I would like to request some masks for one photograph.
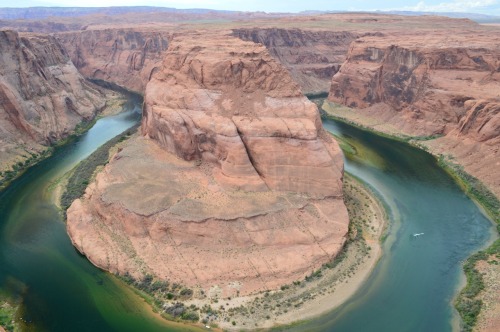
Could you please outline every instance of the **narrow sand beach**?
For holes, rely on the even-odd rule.
[[[331,263],[326,265],[320,270],[314,271],[304,280],[298,280],[289,285],[283,285],[279,291],[266,292],[252,296],[222,299],[218,298],[186,301],[184,305],[202,308],[205,313],[200,318],[204,324],[221,327],[225,330],[248,330],[286,325],[314,318],[331,311],[345,302],[356,292],[369,276],[382,254],[380,239],[384,232],[387,221],[387,215],[382,204],[368,188],[347,174],[344,180],[345,201],[349,211],[351,222],[348,242],[343,252]]]

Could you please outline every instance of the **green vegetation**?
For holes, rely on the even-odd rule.
[[[451,161],[449,157],[439,156],[438,160],[438,164],[442,167],[456,180],[466,193],[483,207],[487,213],[497,225],[497,230],[500,234],[500,200],[480,181],[466,172],[461,165],[456,164]]]
[[[0,300],[0,326],[4,328],[7,331],[19,331],[19,329],[15,322],[15,318],[17,311],[18,308],[10,303],[1,299]]]
[[[118,143],[126,139],[135,132],[139,125],[125,131],[121,134],[110,140],[99,148],[88,157],[82,161],[73,169],[70,177],[69,177],[67,186],[61,198],[61,207],[65,210],[70,206],[73,201],[83,195],[94,174],[95,170],[100,166],[107,164],[109,160],[109,150]]]
[[[464,264],[463,268],[467,279],[466,285],[459,294],[455,302],[455,306],[462,318],[464,324],[463,331],[471,331],[475,325],[483,304],[481,300],[476,298],[485,287],[481,273],[476,268],[476,264],[480,261],[488,261],[489,257],[493,255],[500,259],[500,239],[497,239],[493,244],[484,250],[478,252],[469,257]],[[469,196],[481,205],[496,225],[497,232],[500,233],[500,202],[496,196],[482,183],[476,178],[465,172],[462,166],[454,163],[448,157],[440,156],[438,160],[439,165],[445,169],[457,182]]]
[[[192,299],[194,291],[184,287],[176,283],[171,283],[168,281],[155,279],[152,275],[146,274],[142,279],[138,280],[127,273],[118,277],[129,285],[133,286],[146,301],[151,304],[156,312],[160,312],[164,318],[171,320],[180,320],[196,322],[200,319],[199,313],[213,311],[210,307],[199,308],[193,305],[186,307],[182,301],[186,301]],[[172,304],[168,305],[167,301],[177,301]]]
[[[477,297],[485,287],[481,273],[476,268],[476,264],[480,261],[488,261],[489,257],[493,255],[500,259],[500,239],[497,239],[492,245],[485,249],[474,254],[467,259],[463,267],[467,282],[466,286],[460,292],[455,301],[455,306],[462,318],[464,324],[463,331],[471,331],[475,325],[483,304]],[[479,204],[496,225],[497,232],[500,234],[500,201],[481,181],[466,172],[462,166],[455,163],[448,157],[440,155],[437,158],[439,166],[446,170],[462,188],[466,194]],[[410,137],[412,136],[387,134],[331,114],[322,111],[322,116],[346,123],[378,135],[410,144],[427,152],[427,148],[418,142],[439,138],[441,135]],[[348,147],[340,141],[339,142],[343,150]]]
[[[321,92],[309,93],[305,94],[306,97],[311,100],[316,99],[321,99],[323,100],[328,97],[329,92],[327,91],[319,91]]]
[[[11,182],[22,174],[29,168],[44,159],[49,157],[53,153],[54,147],[50,147],[45,150],[39,153],[32,152],[25,150],[26,154],[27,155],[23,156],[24,160],[18,162],[12,166],[12,169],[4,171],[0,171],[0,190],[4,189]]]

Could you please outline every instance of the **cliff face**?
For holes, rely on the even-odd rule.
[[[225,296],[242,295],[279,286],[301,278],[336,255],[344,243],[348,224],[348,216],[342,200],[342,157],[338,145],[324,132],[316,107],[304,97],[285,69],[272,58],[264,47],[224,35],[190,34],[173,38],[160,69],[147,85],[142,130],[144,137],[130,141],[113,159],[88,189],[85,197],[74,202],[68,211],[68,231],[76,247],[97,265],[112,271],[140,276],[148,273],[193,287],[199,286],[206,291],[217,289]],[[116,238],[128,238],[126,245]]]
[[[34,35],[20,35],[16,32],[8,31],[0,31],[0,147],[2,151],[0,161],[3,169],[7,169],[23,155],[27,155],[26,151],[40,150],[42,145],[49,145],[70,134],[77,124],[84,120],[92,120],[97,111],[104,107],[105,101],[101,93],[94,87],[86,82],[74,66],[63,48],[53,37]]]
[[[142,93],[154,70],[161,62],[162,54],[168,47],[169,32],[157,32],[150,30],[141,30],[114,28],[113,29],[89,30],[57,34],[57,37],[67,50],[74,64],[85,77],[113,82],[130,90]]]
[[[270,54],[289,70],[290,74],[301,87],[304,93],[311,93],[315,92],[328,91],[330,86],[331,78],[339,69],[342,63],[345,61],[350,43],[359,36],[356,32],[336,31],[312,31],[295,29],[265,28],[233,29],[233,35],[243,40],[263,44],[269,50]]]
[[[381,115],[390,115],[390,122],[408,133],[421,135],[444,134],[456,129],[459,123],[468,110],[465,101],[470,100],[491,99],[494,103],[498,96],[499,81],[500,51],[491,41],[480,35],[458,35],[456,40],[450,41],[444,36],[431,37],[427,35],[421,36],[400,36],[392,38],[374,37],[362,37],[352,44],[346,62],[338,74],[333,77],[329,100],[355,108],[365,109]]]
[[[147,86],[142,130],[144,134],[158,141],[169,151],[186,160],[202,159],[213,162],[220,167],[220,182],[247,190],[289,190],[329,196],[340,195],[340,154],[338,148],[324,131],[315,105],[302,96],[300,89],[283,68],[269,54],[264,48],[255,44],[224,37],[210,40],[215,46],[200,46],[194,37],[174,44],[164,59],[162,70],[156,74]],[[240,44],[244,51],[234,48],[233,43]],[[335,150],[330,152],[327,147]]]
[[[500,35],[496,33],[483,34],[470,32],[458,34],[451,39],[446,35],[396,36],[392,38],[364,37],[355,41],[352,45],[345,63],[333,78],[328,100],[355,108],[354,113],[377,120],[377,128],[383,131],[385,126],[390,126],[407,135],[443,135],[444,137],[424,143],[436,152],[454,156],[459,163],[465,166],[466,170],[487,184],[496,194],[500,194],[499,151],[500,117],[499,113],[500,69]]]

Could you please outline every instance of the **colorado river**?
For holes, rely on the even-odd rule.
[[[380,195],[391,209],[392,222],[384,245],[384,256],[368,281],[350,301],[334,312],[290,330],[312,331],[451,331],[454,312],[451,303],[459,285],[461,261],[488,241],[491,236],[491,224],[474,204],[428,154],[401,143],[377,136],[327,119],[324,123],[327,129],[342,137],[357,150],[357,154],[347,156],[346,170],[370,184]],[[94,267],[72,247],[59,211],[53,204],[49,186],[106,141],[139,122],[138,105],[133,105],[127,112],[99,120],[91,130],[71,144],[59,149],[53,156],[30,169],[0,194],[0,294],[5,293],[20,301],[25,330],[42,331],[127,331],[190,330],[188,326],[179,327],[161,320],[148,309],[140,298],[114,278]],[[417,238],[414,233],[424,233]]]
[[[107,141],[136,124],[140,119],[140,104],[131,102],[123,113],[101,119],[85,134],[72,143],[57,150],[51,157],[30,169],[0,194],[0,294],[6,293],[21,303],[22,330],[33,331],[138,331],[179,330],[173,323],[169,323],[153,314],[143,300],[120,282],[108,274],[97,269],[74,249],[66,233],[64,222],[60,213],[55,205],[48,189],[51,184]],[[191,330],[187,327],[182,326],[182,331]]]
[[[342,138],[356,150],[357,154],[346,154],[346,170],[370,184],[390,208],[391,222],[387,237],[383,245],[384,255],[369,279],[348,302],[333,312],[308,323],[289,330],[296,331],[449,331],[457,329],[453,300],[461,281],[461,262],[472,253],[487,244],[492,236],[492,224],[443,169],[438,166],[436,160],[429,154],[403,143],[378,136],[332,120],[325,120],[324,125],[327,130]]]

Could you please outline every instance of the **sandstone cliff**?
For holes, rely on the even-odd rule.
[[[73,65],[67,54],[59,43],[53,37],[36,35],[20,35],[16,32],[10,31],[0,31],[0,147],[1,151],[0,170],[7,170],[15,163],[20,162],[31,153],[43,150],[43,146],[47,146],[69,135],[82,120],[89,120],[93,119],[97,111],[104,107],[105,101],[101,93],[92,85],[86,82]]]
[[[360,38],[352,44],[346,61],[332,80],[329,100],[355,108],[354,112],[378,120],[377,130],[390,126],[407,135],[416,136],[443,135],[443,138],[425,143],[439,153],[450,154],[472,174],[480,178],[499,196],[500,190],[499,144],[500,124],[499,102],[500,80],[500,34],[491,32],[487,34],[479,32],[458,33],[451,38],[445,33],[395,36],[390,37],[374,36]]]
[[[142,93],[154,70],[161,62],[163,52],[167,49],[170,36],[168,32],[158,32],[151,29],[110,28],[61,33],[56,36],[64,46],[81,74],[88,78],[99,79],[112,82],[135,92]]]
[[[263,46],[222,35],[190,34],[176,37],[172,40],[162,66],[147,85],[142,130],[145,137],[129,141],[87,190],[85,197],[74,202],[68,210],[68,231],[76,247],[98,266],[119,273],[128,272],[138,277],[147,272],[162,278],[226,296],[242,295],[272,288],[300,279],[334,257],[343,245],[348,226],[348,216],[342,200],[342,157],[338,145],[324,132],[316,107],[304,97],[285,69],[274,60]]]
[[[263,44],[269,50],[270,54],[289,70],[290,74],[293,78],[301,87],[304,93],[324,92],[329,90],[332,76],[338,71],[342,63],[345,61],[350,43],[359,36],[357,33],[345,31],[315,31],[299,29],[264,28],[242,28],[233,30],[233,35],[244,40]]]

